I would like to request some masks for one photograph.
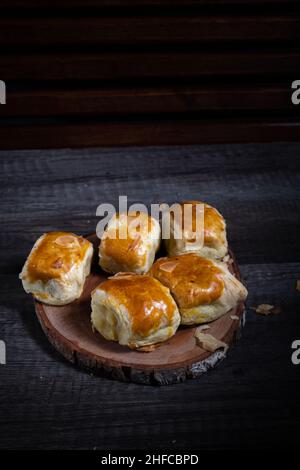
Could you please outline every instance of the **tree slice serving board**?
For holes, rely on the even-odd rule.
[[[35,309],[40,323],[47,337],[54,347],[66,358],[73,363],[88,369],[94,373],[119,380],[147,384],[171,384],[181,382],[188,378],[196,378],[214,366],[227,355],[223,350],[218,350],[213,353],[207,352],[197,345],[194,335],[197,325],[192,327],[180,326],[175,335],[151,352],[139,352],[105,339],[97,332],[93,332],[90,319],[91,309],[90,304],[91,292],[96,286],[107,278],[108,274],[103,272],[98,265],[97,258],[99,241],[95,234],[87,238],[94,244],[95,252],[91,275],[87,278],[82,296],[77,300],[65,306],[51,306],[35,301]],[[231,346],[244,322],[244,304],[239,304],[237,307],[218,319],[210,323],[209,333]],[[230,254],[231,259],[230,270],[240,279],[239,269],[231,252]],[[230,317],[238,316],[238,320]]]

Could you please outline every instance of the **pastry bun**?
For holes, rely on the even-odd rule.
[[[124,272],[130,272],[140,274],[146,273],[154,262],[155,254],[160,244],[160,226],[158,221],[144,213],[129,212],[125,213],[115,214],[109,222],[101,239],[99,250],[99,264],[103,270],[110,273]]]
[[[168,289],[157,280],[150,276],[127,273],[120,273],[101,283],[92,293],[92,310],[91,319],[93,327],[106,339],[118,342],[122,345],[126,345],[132,349],[136,349],[161,343],[174,335],[180,323],[180,316],[175,302]]]
[[[247,291],[243,284],[233,275],[229,271],[228,267],[225,263],[207,259],[195,253],[188,253],[169,258],[160,258],[153,265],[148,275],[153,276],[163,284],[168,287],[176,302],[181,316],[181,323],[187,325],[204,323],[213,321],[223,315],[246,299],[247,295]]]
[[[167,252],[169,256],[171,256],[191,252],[196,252],[205,257],[215,259],[221,259],[228,253],[228,247],[226,233],[226,224],[224,219],[220,213],[213,207],[205,203],[198,201],[185,201],[180,204],[182,211],[182,220],[184,220],[185,209],[185,205],[188,204],[192,205],[192,216],[191,225],[193,232],[196,232],[196,211],[197,205],[204,205],[204,233],[198,234],[196,233],[196,238],[191,239],[189,234],[184,231],[180,239],[176,239],[174,234],[175,230],[174,225],[174,214],[170,212],[170,238],[165,241]],[[203,222],[201,225],[201,230],[203,230]]]
[[[60,232],[50,232],[42,235],[35,243],[25,263],[20,276],[24,288],[27,293],[31,293],[36,299],[42,302],[53,305],[63,305],[71,302],[80,297],[82,292],[86,277],[89,275],[93,253],[93,246],[89,241],[72,233]]]

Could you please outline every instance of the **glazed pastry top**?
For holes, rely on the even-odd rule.
[[[25,273],[23,273],[22,278],[32,282],[39,280],[45,282],[51,279],[60,279],[74,267],[81,263],[85,256],[86,252],[91,245],[89,241],[72,233],[60,232],[50,232],[43,235],[38,243],[31,252],[27,260]]]
[[[166,288],[157,280],[150,276],[127,273],[122,273],[110,278],[99,285],[98,288],[108,294],[115,302],[119,306],[125,307],[132,325],[132,331],[146,337],[151,331],[156,329],[163,323],[168,324],[171,320],[176,310],[176,305]]]
[[[223,271],[210,260],[202,257],[194,253],[188,253],[168,258],[160,258],[155,262],[149,272],[149,274],[155,277],[163,284],[169,288],[177,303],[182,308],[190,308],[205,304],[211,304],[221,296],[224,288]]]

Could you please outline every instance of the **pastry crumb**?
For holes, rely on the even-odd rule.
[[[236,315],[232,315],[229,317],[233,320],[239,320],[239,317]]]
[[[203,349],[210,352],[214,352],[218,349],[222,348],[226,352],[228,348],[228,345],[224,342],[219,340],[213,336],[209,334],[203,333],[197,328],[195,332],[195,335],[198,345]]]
[[[228,254],[223,258],[223,262],[228,264],[232,264],[233,263],[233,259],[231,258],[229,254]]]
[[[151,344],[153,345],[142,346],[136,349],[140,352],[143,352],[148,353],[153,351],[160,345],[158,344]]]
[[[210,329],[210,326],[205,324],[200,326],[196,329],[199,331],[204,331]]]
[[[260,304],[259,306],[255,307],[250,307],[258,314],[267,316],[268,315],[275,315],[281,313],[281,308],[278,306],[276,306],[268,304]]]

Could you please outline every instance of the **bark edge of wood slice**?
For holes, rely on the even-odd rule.
[[[97,263],[97,257],[99,241],[95,234],[87,237],[94,245],[95,257],[92,267],[92,271],[86,281],[82,296],[77,300],[65,306],[50,306],[34,300],[36,314],[43,330],[51,344],[68,360],[78,366],[84,368],[97,375],[122,381],[151,385],[164,385],[182,382],[190,378],[197,378],[215,366],[226,357],[228,351],[220,350],[210,353],[198,346],[194,335],[196,329],[199,325],[188,327],[180,327],[174,336],[150,353],[134,351],[117,343],[105,340],[99,333],[92,331],[90,319],[90,295],[93,288],[109,276],[100,269]],[[245,308],[243,302],[222,317],[210,323],[208,332],[231,347],[240,336],[241,329],[245,322]],[[231,260],[230,269],[237,278],[241,279],[239,269],[233,254],[229,251]],[[239,319],[231,319],[232,315]]]

